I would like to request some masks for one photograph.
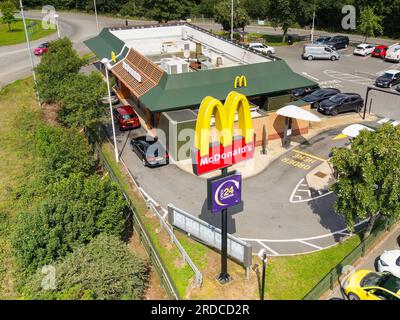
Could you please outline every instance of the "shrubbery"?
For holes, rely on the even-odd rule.
[[[22,290],[25,298],[40,299],[135,299],[141,299],[147,280],[147,264],[141,259],[131,254],[126,245],[115,236],[100,235],[85,246],[80,246],[62,262],[55,265],[56,289],[51,291],[44,290],[41,286],[43,275],[38,271],[28,282]]]

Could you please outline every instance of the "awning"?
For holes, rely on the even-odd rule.
[[[319,122],[321,119],[312,113],[299,107],[292,105],[288,105],[284,107],[283,107],[276,111],[276,114],[283,116],[300,120]]]
[[[354,138],[358,136],[361,130],[363,130],[374,131],[374,130],[366,126],[359,124],[353,124],[347,127],[342,130],[342,134],[352,138]]]

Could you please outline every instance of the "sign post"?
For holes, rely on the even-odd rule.
[[[216,178],[208,179],[208,206],[210,211],[214,213],[221,212],[221,271],[216,279],[222,284],[226,284],[232,280],[227,268],[228,248],[228,235],[227,224],[228,208],[241,203],[241,175],[234,172],[228,173],[228,167],[234,164],[254,158],[255,140],[249,103],[245,95],[232,91],[227,97],[223,105],[220,101],[210,96],[204,98],[199,109],[195,133],[195,144],[192,150],[192,157],[193,171],[195,175],[200,175],[220,169],[222,174]],[[214,113],[215,127],[219,133],[219,144],[210,143],[211,129],[211,119]],[[248,85],[245,76],[235,78],[235,87]],[[238,116],[238,127],[240,135],[234,136],[235,130],[234,125],[236,112]]]

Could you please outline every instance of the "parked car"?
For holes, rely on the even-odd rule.
[[[353,54],[356,55],[360,55],[365,57],[366,56],[371,55],[375,48],[376,47],[370,44],[363,43],[361,44],[360,44],[354,49]]]
[[[150,136],[142,136],[140,137],[131,139],[131,144],[133,152],[135,152],[141,160],[144,166],[147,166],[152,168],[169,164],[169,156],[167,152],[160,142],[157,139]]]
[[[375,48],[370,56],[384,59],[386,57],[387,49],[388,51],[388,46],[384,45],[377,45],[379,46],[375,46]]]
[[[310,60],[310,61],[314,59],[328,59],[334,61],[339,59],[340,58],[340,54],[330,47],[326,45],[314,44],[306,44],[303,48],[302,58],[305,59]]]
[[[49,48],[49,42],[46,42],[41,44],[36,48],[34,49],[34,53],[36,56],[40,56],[47,52],[48,52]]]
[[[385,61],[394,62],[400,62],[400,44],[395,44],[391,46],[387,49],[387,50],[385,58]]]
[[[297,100],[302,98],[307,95],[312,93],[317,90],[321,88],[318,87],[308,87],[304,88],[301,88],[295,89],[291,91],[291,96],[292,94],[293,99]]]
[[[385,300],[400,301],[400,279],[390,274],[384,273],[379,273],[368,270],[359,270],[348,277],[344,283],[344,291],[349,300]]]
[[[389,251],[385,251],[379,258],[377,263],[378,271],[381,272],[387,272],[399,278],[400,278],[400,250],[393,250]]]
[[[119,130],[123,131],[124,130],[128,130],[137,128],[142,127],[140,123],[139,118],[133,109],[130,105],[123,105],[125,106],[121,106],[114,109],[114,116],[119,126]]]
[[[327,44],[325,43],[329,41],[333,38],[329,36],[320,36],[320,37],[312,42],[315,44]]]
[[[400,84],[400,71],[396,70],[388,70],[382,75],[376,79],[375,84],[378,87],[389,88],[397,84]]]
[[[261,43],[250,43],[249,46],[249,48],[254,50],[268,55],[271,54],[275,54],[276,51],[274,47],[266,45],[264,45]]]
[[[328,40],[325,44],[335,49],[335,50],[347,48],[349,44],[349,38],[346,36],[342,36],[338,35],[340,36],[336,36],[332,37],[329,41]]]
[[[310,94],[309,94],[302,98],[303,101],[310,103],[312,108],[318,108],[320,102],[333,96],[341,92],[339,90],[335,88],[322,88],[324,89],[319,89]]]
[[[110,93],[111,97],[111,103],[114,105],[118,103],[119,103],[119,99],[116,93],[112,88]],[[101,103],[105,104],[109,104],[109,98],[110,97],[106,96],[100,99]]]
[[[364,101],[359,94],[353,93],[340,93],[332,96],[328,99],[321,101],[318,107],[318,111],[324,114],[336,116],[339,113],[351,111],[360,112],[364,105]]]

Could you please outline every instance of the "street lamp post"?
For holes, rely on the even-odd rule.
[[[101,61],[105,68],[107,86],[109,103],[110,113],[112,124],[113,137],[114,143],[114,148],[116,161],[118,164],[119,160],[119,153],[118,151],[116,138],[115,127],[113,112],[111,96],[111,93],[109,79],[108,71],[111,67],[111,66],[108,59],[104,58]]]
[[[233,29],[234,13],[234,0],[232,0],[231,3],[231,38],[230,36],[231,40],[232,42],[233,40]]]
[[[315,12],[314,10],[313,15],[312,27],[311,32],[311,42],[315,41],[314,40],[314,36],[315,20]]]
[[[97,11],[96,0],[93,0],[94,4],[94,8],[96,23],[97,30],[99,33],[99,25]]]
[[[61,38],[60,33],[59,22],[58,20],[59,16],[56,12],[54,15],[55,23],[56,21],[56,26],[57,30],[58,38]]]
[[[29,55],[31,66],[34,84],[35,93],[38,101],[40,105],[40,101],[39,94],[37,88],[37,83],[35,71],[35,67],[30,44],[29,37],[27,29],[26,21],[24,13],[22,0],[19,0],[20,7],[23,23],[25,34],[27,44],[27,48]]]

